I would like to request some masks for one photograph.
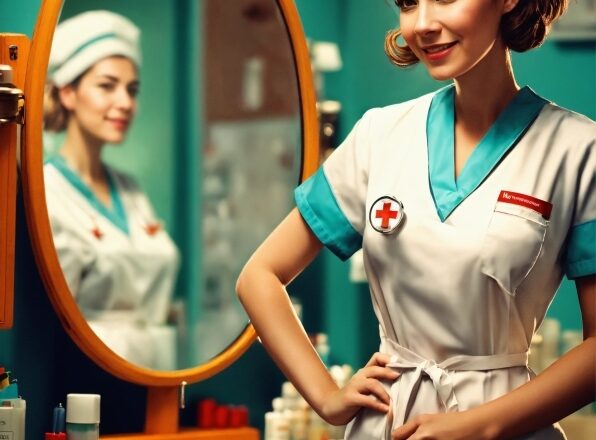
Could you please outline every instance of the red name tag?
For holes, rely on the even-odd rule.
[[[533,210],[541,214],[546,220],[550,219],[552,208],[552,204],[534,197],[509,191],[501,191],[498,200],[500,202],[519,205]]]

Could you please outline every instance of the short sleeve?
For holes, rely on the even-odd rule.
[[[585,150],[580,160],[578,172],[573,225],[570,231],[565,261],[566,276],[570,279],[574,279],[585,276],[596,274],[596,196],[595,192],[596,154],[596,140],[592,139],[591,143]]]
[[[365,225],[365,206],[368,183],[370,114],[369,110],[354,127],[343,143],[332,153],[319,170],[296,189],[294,194],[297,207],[305,221],[320,241],[342,260],[346,260],[362,246],[362,237]]]

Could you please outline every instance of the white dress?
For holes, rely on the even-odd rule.
[[[65,278],[77,303],[90,326],[102,341],[116,353],[131,362],[148,368],[172,370],[176,368],[176,328],[165,324],[179,265],[178,250],[167,233],[157,222],[148,198],[129,177],[106,166],[111,192],[112,206],[109,210],[66,164],[62,157],[56,156],[47,161],[44,167],[47,206],[52,228],[54,243]]]
[[[456,182],[454,178],[454,89],[452,85],[415,100],[367,112],[346,139],[317,173],[296,190],[295,197],[299,210],[319,240],[344,260],[361,247],[374,309],[380,325],[380,351],[393,356],[390,365],[403,373],[395,382],[385,384],[392,400],[389,416],[363,409],[347,428],[346,439],[390,439],[390,432],[417,414],[467,410],[498,397],[529,381],[533,375],[527,366],[527,354],[532,337],[542,321],[565,272],[570,279],[596,273],[596,199],[594,189],[596,123],[546,101],[526,87],[519,92],[472,153]],[[565,438],[557,426],[551,426],[521,438],[540,440]]]

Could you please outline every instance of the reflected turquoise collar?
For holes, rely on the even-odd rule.
[[[451,85],[438,91],[433,98],[428,114],[426,127],[429,167],[429,182],[436,209],[441,221],[445,221],[457,206],[480,185],[517,142],[536,118],[547,101],[537,95],[527,86],[521,89],[499,116],[472,152],[456,181],[455,176],[454,131],[455,116],[454,111],[455,86]]]
[[[112,203],[112,209],[108,208],[104,203],[97,198],[93,192],[81,179],[78,174],[69,167],[63,157],[59,155],[54,155],[45,161],[54,166],[66,179],[70,184],[80,192],[94,209],[114,224],[118,228],[128,235],[129,231],[127,216],[119,193],[111,173],[106,168],[106,174],[110,191],[110,196]]]

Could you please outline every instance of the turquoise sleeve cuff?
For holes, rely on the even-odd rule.
[[[585,222],[572,227],[567,252],[566,265],[566,274],[569,279],[574,279],[585,276],[596,274],[596,220]]]
[[[343,261],[347,260],[352,254],[362,247],[362,237],[352,226],[339,206],[321,166],[316,173],[295,189],[294,194],[297,207],[302,216],[313,232],[321,242]]]

